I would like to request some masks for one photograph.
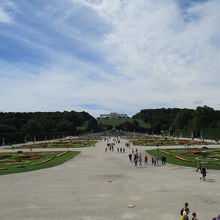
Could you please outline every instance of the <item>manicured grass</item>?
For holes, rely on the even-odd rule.
[[[184,149],[174,149],[170,150],[166,149],[161,150],[164,151],[168,153],[170,155],[168,155],[157,150],[148,150],[147,152],[153,156],[156,157],[160,157],[164,156],[167,158],[167,162],[169,163],[183,166],[196,167],[198,166],[198,161],[200,161],[202,166],[208,169],[220,169],[220,158],[210,158],[204,157],[191,153],[184,155],[184,153],[189,152],[193,152],[193,151],[197,152],[198,150],[199,149],[186,149],[182,148]],[[210,149],[203,149],[199,151],[206,152],[210,153],[209,154],[208,156],[214,157],[215,156],[220,156],[220,152],[215,152],[216,149],[214,148]],[[172,157],[175,156],[188,160],[190,160],[193,162],[188,162]]]
[[[119,119],[117,120],[97,120],[99,124],[108,125],[113,125],[111,126],[115,127],[127,121],[128,121],[132,123],[135,121],[139,121],[138,122],[140,126],[141,127],[145,128],[149,128],[151,126],[143,121],[144,120],[138,119]]]
[[[5,162],[1,162],[0,164],[0,175],[9,174],[11,173],[26,172],[41,169],[52,167],[63,163],[73,158],[81,152],[71,151],[70,151],[63,155],[59,156],[58,155],[63,153],[59,151],[60,152],[33,152],[25,153],[25,155],[37,154],[38,155],[43,156],[42,158],[38,159],[33,159],[37,157],[33,157],[32,156],[33,160],[24,159],[19,162],[7,162],[7,160],[1,157],[0,161],[5,160]],[[7,159],[9,160],[14,160],[19,157],[24,155],[24,153],[11,153],[11,157]],[[21,165],[26,166],[21,168],[16,168],[16,166],[18,166]],[[5,170],[1,170],[1,169],[5,168]],[[43,162],[46,161],[49,160],[48,162]]]
[[[77,141],[79,140],[75,140],[71,142],[63,141],[65,142],[47,142],[38,144],[22,145],[24,146],[13,147],[13,149],[28,149],[33,148],[31,149],[40,148],[75,148],[90,147],[98,142],[94,140],[90,141],[84,140]],[[12,149],[10,148],[12,147],[8,148],[6,149]]]
[[[129,141],[136,145],[143,146],[154,146],[158,145],[161,146],[182,145],[210,145],[214,143],[210,142],[196,141],[192,140],[180,139],[167,138],[159,137],[150,136],[138,137],[133,136],[135,137],[129,137]]]

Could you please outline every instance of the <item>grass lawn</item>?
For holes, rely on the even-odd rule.
[[[149,128],[151,126],[143,121],[144,120],[138,119],[119,119],[115,120],[111,119],[113,120],[97,120],[99,124],[108,125],[113,125],[111,126],[115,127],[127,121],[128,121],[132,123],[135,121],[139,121],[138,122],[140,126],[141,127],[145,128]]]
[[[74,140],[72,141],[68,141],[52,142],[48,142],[36,144],[25,145],[16,147],[13,147],[13,149],[28,149],[33,148],[31,149],[40,148],[73,148],[89,147],[98,142],[94,140],[90,141],[84,140]],[[12,147],[8,148],[6,149],[12,149]]]
[[[0,153],[0,175],[8,174],[12,173],[25,172],[41,169],[52,167],[63,163],[73,158],[81,152],[67,151],[60,151],[58,152],[39,152],[17,153]]]
[[[145,136],[143,137],[131,137],[130,136],[129,141],[136,145],[143,146],[157,146],[155,145],[163,146],[180,145],[210,145],[215,143],[210,142],[198,141],[187,139],[179,139],[167,138],[159,137]]]
[[[156,157],[160,157],[164,156],[167,158],[167,162],[169,163],[183,166],[196,167],[198,166],[198,162],[200,162],[202,166],[208,169],[220,169],[220,151],[217,151],[219,150],[215,148],[205,149],[188,149],[182,148],[184,149],[174,149],[170,150],[166,149],[160,150],[148,150],[147,152],[153,156]],[[201,155],[202,153],[208,153],[208,154],[205,158]],[[165,152],[167,153],[165,155],[164,151]]]

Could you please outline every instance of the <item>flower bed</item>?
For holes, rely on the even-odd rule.
[[[179,160],[187,162],[194,162],[194,161],[183,158],[178,156],[173,155],[171,156]]]
[[[203,144],[205,145],[210,144],[214,144],[210,142],[198,141],[196,141],[188,139],[181,139],[161,137],[150,136],[146,137],[147,136],[141,137],[133,136],[131,137],[127,137],[130,141],[134,143],[134,144],[141,145],[153,146],[158,144],[161,145],[167,145],[165,146],[171,145],[169,146],[176,145],[199,145]]]
[[[68,151],[66,151],[61,153],[57,155],[55,156],[58,157],[59,157],[64,155],[68,153]]]
[[[208,169],[215,169],[219,170],[220,168],[220,153],[215,150],[217,149],[213,148],[204,149],[198,150],[196,147],[194,150],[190,149],[189,152],[194,154],[195,155],[193,155],[187,154],[187,150],[186,148],[179,148],[176,150],[171,149],[159,150],[147,150],[148,153],[155,157],[161,157],[165,155],[167,155],[167,162],[173,164],[184,166],[195,167],[197,167],[200,162],[203,168],[204,167]],[[202,154],[195,154],[195,152],[202,152]],[[182,154],[182,153],[186,153],[186,154]]]
[[[191,160],[189,160],[175,155],[171,154],[168,152],[161,150],[158,151],[165,154],[166,154],[173,157],[174,158],[182,161],[189,162],[194,162]]]
[[[159,152],[161,152],[165,154],[169,155],[171,154],[167,152],[162,150],[159,150]]]
[[[1,160],[0,163],[3,163],[8,162],[6,163],[11,162],[18,162],[18,160]]]
[[[33,163],[30,165],[37,165],[45,163],[50,161],[54,159],[54,158],[55,157],[51,158],[41,161],[41,162]]]
[[[68,153],[68,151],[64,151],[66,152],[62,152],[54,157],[41,161],[42,162],[33,163],[30,165],[37,165],[45,163],[50,161],[56,158],[56,157],[60,157]]]
[[[14,152],[16,153],[11,153],[11,160],[3,160],[0,164],[0,175],[8,174],[11,173],[24,172],[41,169],[44,168],[52,167],[60,164],[63,163],[68,160],[71,159],[78,154],[80,153],[76,151],[70,151],[60,152],[62,151],[57,152],[45,151],[41,152],[31,153],[20,153]],[[32,155],[32,158],[28,157]],[[40,158],[36,156],[38,156],[39,154]],[[33,157],[33,160],[29,160],[32,159]]]
[[[0,158],[10,157],[11,155],[11,153],[7,153],[3,152],[1,153],[0,154]]]

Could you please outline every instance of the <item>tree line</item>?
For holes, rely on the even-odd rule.
[[[89,114],[85,112],[68,111],[60,112],[30,112],[26,113],[16,112],[10,112],[6,113],[0,112],[0,145],[5,144],[10,144],[21,143],[27,141],[41,140],[45,140],[59,138],[66,136],[78,135],[82,133],[94,131],[93,132],[99,131],[100,129],[96,119]]]
[[[114,126],[98,124],[97,120],[87,112],[66,111],[62,112],[29,112],[25,113],[17,112],[10,112],[6,113],[0,112],[0,145],[5,144],[9,144],[22,143],[26,141],[43,140],[47,140],[69,136],[78,135],[89,132],[95,132],[111,130]],[[187,137],[200,137],[214,139],[220,139],[220,111],[219,111],[207,106],[198,106],[195,110],[191,109],[170,108],[150,109],[145,109],[134,115],[131,119],[142,119],[149,125],[148,129],[141,126],[137,120],[128,120],[120,124],[115,127],[117,130],[141,132],[152,134],[162,134]]]
[[[155,109],[148,109],[142,110],[131,118],[138,119],[143,119],[147,123],[151,125],[147,132],[151,134],[167,134],[177,136],[194,137],[198,137],[214,139],[220,139],[220,111],[212,108],[205,105],[206,106],[198,106],[195,110],[191,109],[170,108],[166,109],[165,108]]]

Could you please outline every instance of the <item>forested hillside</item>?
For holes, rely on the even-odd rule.
[[[55,138],[72,135],[76,135],[81,133],[99,130],[99,127],[95,118],[85,112],[77,112],[73,111],[69,112],[65,111],[63,112],[54,112],[16,113],[8,112],[10,113],[0,113],[0,144],[2,144],[2,140],[6,144],[12,144],[20,142],[38,140],[42,140]]]
[[[148,133],[159,134],[168,134],[177,136],[194,137],[199,137],[215,139],[220,139],[220,111],[214,109],[207,106],[200,106],[195,109],[197,110],[187,109],[172,108],[164,109],[166,108],[156,109],[148,109],[142,110],[131,118],[138,119],[143,119],[147,123],[151,124],[151,128],[148,129]]]

